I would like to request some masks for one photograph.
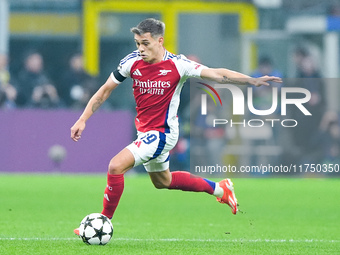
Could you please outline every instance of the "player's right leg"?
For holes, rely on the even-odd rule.
[[[125,148],[116,155],[116,156],[111,159],[108,169],[107,178],[107,185],[104,194],[103,205],[103,209],[102,214],[106,216],[111,219],[117,207],[124,188],[124,173],[133,167],[135,162],[133,154],[126,148]]]
[[[123,192],[124,186],[124,173],[133,167],[135,163],[135,160],[133,155],[128,149],[124,148],[124,149],[111,159],[108,169],[107,178],[107,185],[105,189],[103,203],[103,209],[102,214],[106,216],[111,219],[118,205],[120,199]],[[78,228],[74,230],[75,234],[79,235],[79,230]]]
[[[137,139],[126,147],[120,152],[110,161],[107,181],[108,179],[106,190],[105,188],[104,201],[103,203],[104,207],[102,214],[111,219],[116,209],[124,188],[124,173],[130,169],[143,163],[144,163],[157,156],[162,146],[167,146],[165,141],[166,135],[158,131],[149,131],[145,133],[139,132]],[[171,139],[177,139],[177,137]]]

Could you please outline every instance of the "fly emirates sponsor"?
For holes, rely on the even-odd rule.
[[[136,88],[134,89],[139,89],[139,91],[142,95],[143,94],[164,95],[164,90],[165,88],[169,88],[171,85],[170,81],[165,81],[161,80],[153,81],[149,80],[149,79],[145,81],[141,81],[137,79],[134,79],[134,85]]]

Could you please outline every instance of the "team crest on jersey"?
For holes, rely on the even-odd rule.
[[[157,75],[164,75],[164,76],[171,72],[173,70],[158,70],[161,72]]]

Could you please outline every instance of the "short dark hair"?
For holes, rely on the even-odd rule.
[[[149,18],[140,22],[137,26],[130,29],[131,32],[138,35],[141,35],[149,32],[150,33],[152,37],[163,36],[164,36],[165,26],[165,25],[162,21],[154,19],[155,18]]]

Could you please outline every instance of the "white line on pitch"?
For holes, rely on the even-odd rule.
[[[262,243],[260,242],[269,243],[324,243],[339,243],[340,240],[333,240],[311,239],[296,240],[294,239],[185,239],[171,238],[161,239],[163,238],[157,239],[150,239],[128,238],[113,238],[112,241],[133,241],[162,242],[179,242],[183,241],[188,242],[239,242]],[[72,238],[24,238],[7,237],[3,238],[0,238],[0,241],[67,241],[80,240],[76,237]]]

